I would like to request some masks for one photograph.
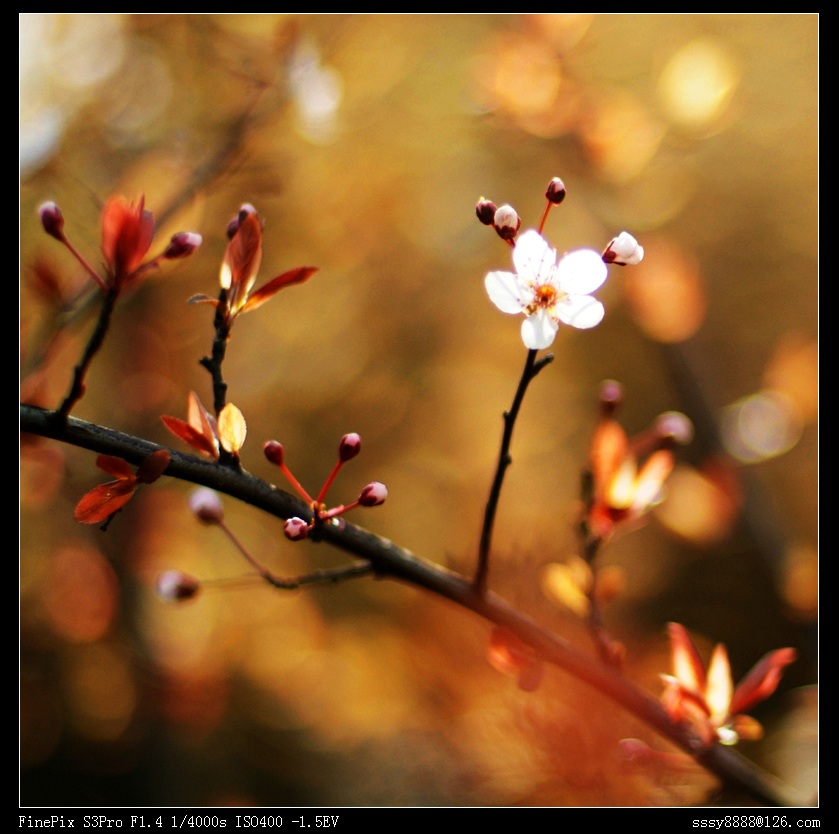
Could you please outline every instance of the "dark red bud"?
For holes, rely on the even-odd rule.
[[[202,244],[202,235],[192,232],[181,232],[176,234],[172,237],[168,246],[163,255],[164,259],[176,259],[189,256]]]
[[[548,201],[556,205],[560,204],[565,199],[567,192],[566,188],[561,178],[555,177],[550,182],[545,194]]]
[[[346,462],[358,455],[361,450],[361,437],[356,433],[350,433],[343,436],[339,446],[339,457],[342,462]]]
[[[494,222],[497,209],[496,205],[492,201],[481,198],[476,205],[476,215],[481,223],[488,226],[492,226]]]
[[[42,225],[46,233],[58,240],[63,242],[65,239],[63,232],[64,220],[62,212],[55,202],[50,201],[41,205],[39,209],[39,213]]]
[[[385,501],[388,495],[387,487],[379,482],[372,482],[364,487],[361,492],[358,499],[358,503],[362,506],[368,507],[380,505]]]
[[[263,453],[268,460],[278,466],[282,466],[284,462],[284,448],[278,441],[270,440],[265,443],[263,447]]]

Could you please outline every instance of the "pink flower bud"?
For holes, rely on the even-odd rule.
[[[64,220],[62,212],[55,202],[49,201],[41,205],[39,209],[39,215],[44,229],[46,233],[58,240],[63,242],[65,239],[63,232]]]
[[[342,462],[347,462],[359,454],[361,450],[361,437],[356,433],[349,433],[342,437],[339,447],[339,457]]]
[[[223,506],[219,495],[212,489],[202,487],[194,490],[189,497],[189,507],[192,513],[196,515],[201,522],[208,524],[218,524],[222,522],[223,518]]]
[[[623,404],[623,386],[618,382],[614,380],[606,380],[601,385],[599,396],[600,409],[603,417],[610,417]]]
[[[263,452],[267,460],[278,466],[282,466],[284,462],[284,448],[278,441],[270,440],[265,443],[263,447]]]
[[[556,205],[560,204],[565,199],[567,192],[566,188],[562,180],[558,177],[554,177],[547,188],[545,195],[548,201]]]
[[[515,237],[521,225],[521,219],[515,210],[510,205],[503,205],[497,209],[494,218],[494,225],[499,236],[505,240],[510,240]]]
[[[680,412],[666,412],[658,417],[655,422],[655,430],[662,443],[666,445],[676,444],[685,445],[691,442],[694,432],[693,425],[689,418]]]
[[[361,506],[370,507],[382,504],[388,496],[388,491],[384,484],[377,482],[372,482],[363,488],[358,498],[358,502]]]
[[[480,222],[485,225],[490,226],[494,223],[497,210],[496,205],[492,201],[481,198],[476,205],[476,214]]]
[[[176,234],[172,237],[168,246],[163,254],[163,258],[168,259],[176,259],[186,257],[192,254],[202,244],[202,235],[192,232],[181,232]]]
[[[285,522],[284,527],[284,533],[289,540],[296,541],[307,539],[309,531],[309,524],[304,520],[298,517],[292,517]]]
[[[633,236],[624,231],[617,237],[613,239],[607,247],[602,256],[605,263],[614,263],[621,266],[628,265],[636,265],[642,261],[644,254],[644,250]]]
[[[157,594],[163,599],[170,602],[177,602],[186,600],[195,597],[200,589],[200,583],[195,578],[177,570],[169,570],[159,576],[156,585]]]

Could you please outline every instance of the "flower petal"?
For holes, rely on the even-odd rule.
[[[796,659],[796,651],[791,648],[784,648],[766,654],[752,669],[738,685],[731,700],[731,712],[735,714],[744,712],[757,703],[769,697],[777,687],[785,667]]]
[[[523,282],[541,284],[549,282],[553,274],[557,256],[555,251],[539,233],[534,230],[528,230],[519,237],[513,252],[513,260],[517,274]]]
[[[522,312],[525,306],[521,299],[519,285],[516,277],[512,272],[496,271],[488,273],[485,279],[485,287],[491,300],[501,311],[509,314]]]
[[[603,305],[597,300],[588,295],[568,295],[555,304],[554,308],[557,316],[564,323],[579,329],[589,329],[600,323],[604,316],[605,312]]]
[[[553,343],[558,326],[555,320],[543,309],[540,309],[526,318],[522,324],[521,331],[522,339],[526,347],[532,350],[547,348]]]
[[[721,642],[715,648],[707,672],[706,701],[710,710],[712,719],[720,723],[724,723],[729,714],[733,688],[730,666],[726,648]]]
[[[670,623],[667,628],[671,643],[672,658],[674,677],[682,687],[692,692],[704,694],[706,686],[705,670],[696,648],[686,629],[678,623]]]
[[[566,254],[559,262],[556,272],[556,285],[565,292],[571,294],[588,294],[599,288],[607,277],[608,269],[600,254],[590,249],[581,249]]]

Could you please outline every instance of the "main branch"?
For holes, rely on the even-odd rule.
[[[731,748],[716,744],[707,749],[687,728],[672,722],[658,700],[603,663],[583,654],[560,636],[543,627],[496,594],[475,587],[473,580],[419,557],[409,551],[356,525],[343,521],[323,527],[321,539],[342,550],[368,561],[377,577],[395,579],[423,589],[471,611],[486,620],[514,632],[548,662],[595,688],[684,750],[729,786],[741,790],[762,804],[795,806],[806,804],[792,789],[780,784]],[[166,476],[212,488],[282,519],[305,515],[309,509],[301,500],[244,471],[237,471],[172,450]],[[95,452],[117,456],[137,465],[160,446],[142,439],[71,417],[64,422],[56,419],[55,412],[28,405],[20,405],[20,426],[23,433],[46,437]]]

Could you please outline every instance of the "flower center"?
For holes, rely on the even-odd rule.
[[[566,295],[550,283],[544,283],[534,287],[534,300],[527,306],[526,311],[527,315],[531,315],[539,309],[549,309],[559,300]]]

